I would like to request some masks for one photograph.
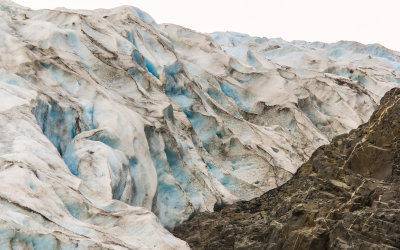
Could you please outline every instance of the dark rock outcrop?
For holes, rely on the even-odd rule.
[[[370,121],[353,130],[348,134],[335,137],[331,144],[318,148],[307,163],[303,165],[289,182],[284,185],[248,202],[241,202],[228,206],[217,212],[201,214],[179,226],[173,232],[176,236],[188,242],[193,249],[400,249],[400,90],[399,88],[390,90],[382,99],[381,104],[371,117]]]

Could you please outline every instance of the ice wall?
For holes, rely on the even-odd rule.
[[[30,10],[3,0],[0,4],[0,127],[0,208],[1,226],[0,246],[39,247],[44,243],[52,248],[144,248],[181,249],[188,246],[162,227],[171,228],[201,211],[210,211],[238,200],[248,200],[286,182],[318,146],[328,143],[334,136],[348,131],[367,121],[383,94],[400,82],[399,54],[377,45],[363,45],[351,42],[341,42],[334,44],[287,42],[277,39],[257,38],[235,33],[202,34],[171,24],[157,25],[149,15],[138,9],[126,6],[108,10]]]

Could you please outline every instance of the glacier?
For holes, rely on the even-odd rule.
[[[368,120],[384,93],[400,84],[400,54],[377,44],[369,45],[344,41],[330,44],[262,38],[231,32],[201,33],[173,24],[158,24],[146,13],[134,7],[124,6],[112,9],[74,10],[59,8],[52,10],[31,10],[7,0],[0,0],[0,134],[0,245],[5,248],[72,249],[102,248],[109,249],[186,249],[189,245],[171,235],[168,230],[201,212],[218,210],[222,206],[241,200],[249,200],[285,183],[319,146],[326,144],[335,136],[347,132]]]

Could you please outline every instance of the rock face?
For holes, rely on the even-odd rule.
[[[146,13],[134,7],[124,6],[109,10],[30,10],[6,0],[0,0],[0,216],[0,245],[10,248],[28,248],[42,242],[54,247],[101,248],[146,248],[181,249],[188,246],[163,228],[171,228],[201,212],[210,211],[239,200],[249,200],[283,184],[293,176],[299,166],[308,159],[316,148],[329,142],[334,136],[348,131],[367,121],[382,95],[400,82],[400,54],[377,45],[366,45],[350,42],[331,44],[296,42],[289,43],[278,39],[256,38],[234,33],[203,34],[171,24],[159,25]]]
[[[400,89],[396,88],[386,94],[377,110],[368,122],[346,134],[335,137],[330,144],[317,149],[310,158],[297,172],[292,179],[282,186],[270,191],[258,198],[245,202],[240,202],[224,208],[219,212],[201,214],[179,226],[174,231],[175,235],[187,241],[193,249],[400,249],[400,243]]]

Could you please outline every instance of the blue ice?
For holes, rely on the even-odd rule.
[[[73,109],[64,110],[53,101],[49,104],[43,101],[39,101],[37,106],[34,111],[34,114],[43,132],[49,139],[57,149],[62,156],[67,146],[76,135],[75,129],[76,117],[76,111],[72,110]]]
[[[213,165],[213,164],[207,162],[206,164],[207,166],[220,183],[230,191],[234,191],[239,185],[235,180],[235,179],[228,175],[223,174],[221,170]]]
[[[146,57],[145,60],[145,65],[148,71],[154,76],[158,78],[159,78],[159,76],[155,67]]]
[[[132,55],[132,56],[134,59],[138,64],[139,65],[140,65],[143,69],[146,65],[145,61],[143,57],[137,50],[133,50]]]
[[[196,112],[192,112],[187,110],[183,110],[186,115],[190,121],[196,133],[199,137],[207,151],[209,151],[210,142],[212,144],[212,140],[216,135],[218,131],[218,124],[215,119],[215,118],[202,115]]]
[[[135,37],[133,32],[128,32],[127,35],[128,40],[136,47],[137,47],[136,40],[135,42]]]
[[[338,57],[342,57],[345,56],[348,52],[346,50],[340,49],[336,49],[332,51],[328,54],[328,56],[338,58]]]
[[[174,227],[177,222],[182,220],[181,214],[187,209],[187,200],[184,195],[183,190],[178,187],[175,182],[171,182],[172,176],[172,170],[169,166],[164,149],[164,148],[158,138],[154,128],[150,127],[146,127],[145,132],[149,145],[150,154],[156,169],[158,181],[158,185],[156,203],[158,212],[158,216],[162,223],[168,228]],[[170,158],[170,163],[173,163]]]
[[[134,8],[137,15],[142,21],[151,25],[155,27],[157,27],[157,24],[151,16],[145,12],[137,8]]]
[[[238,95],[236,90],[231,86],[227,83],[221,83],[220,86],[223,93],[227,96],[231,97],[241,109],[247,112],[249,112],[249,110],[242,102]]]
[[[73,175],[78,176],[79,174],[79,160],[76,156],[74,152],[74,144],[72,143],[70,143],[67,147],[66,151],[63,157],[63,159],[66,164]]]

